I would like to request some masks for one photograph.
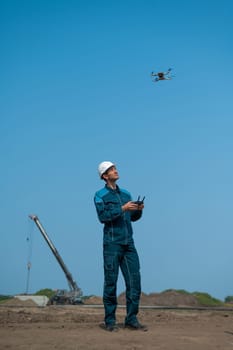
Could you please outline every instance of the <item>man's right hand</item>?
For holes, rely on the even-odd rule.
[[[125,211],[129,211],[142,210],[144,208],[144,204],[142,203],[143,204],[138,204],[132,201],[130,201],[128,202],[122,206],[122,210]]]

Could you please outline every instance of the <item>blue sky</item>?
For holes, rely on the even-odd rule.
[[[36,213],[84,294],[102,295],[103,278],[102,257],[102,226],[98,221],[93,202],[94,193],[104,185],[97,176],[97,165],[104,160],[116,162],[120,174],[119,185],[129,190],[135,199],[139,194],[147,196],[143,218],[133,225],[135,242],[141,259],[142,288],[145,293],[158,292],[170,288],[207,292],[220,299],[233,294],[232,267],[233,262],[232,251],[233,144],[232,133],[233,126],[232,87],[233,75],[232,62],[233,6],[231,1],[163,1],[70,1],[61,0],[10,1],[2,0],[0,4],[1,61],[0,70],[0,138],[1,172],[0,180],[1,228],[1,244],[0,249],[1,277],[0,294],[24,293],[26,289],[27,263],[30,258],[32,264],[29,283],[29,292],[33,293],[42,288],[68,288],[65,277],[34,223],[27,216]],[[165,70],[173,67],[174,80],[152,83],[150,72]],[[118,285],[118,294],[125,290],[121,276]]]

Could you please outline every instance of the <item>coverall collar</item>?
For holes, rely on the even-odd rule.
[[[119,186],[117,185],[116,184],[116,189],[113,189],[106,184],[105,187],[112,192],[116,193],[114,192],[120,192]]]

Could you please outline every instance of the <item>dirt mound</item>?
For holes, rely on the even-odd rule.
[[[11,299],[4,301],[4,306],[12,306],[21,307],[26,306],[24,307],[30,306],[34,307],[38,305],[32,300],[21,300],[17,298],[11,298]]]
[[[154,293],[148,294],[142,293],[141,296],[140,305],[157,306],[198,306],[198,302],[196,298],[192,295],[184,293],[180,293],[176,291],[172,290],[168,291],[165,291],[161,293]],[[124,305],[126,301],[125,297],[125,293],[122,293],[118,298],[118,303]]]
[[[84,304],[89,305],[99,305],[103,304],[102,299],[102,297],[94,296],[90,296],[92,297],[89,297],[84,300]]]
[[[172,291],[165,291],[161,293],[154,293],[150,294],[147,296],[147,300],[150,304],[149,305],[170,306],[197,306],[198,302],[196,298],[192,295],[184,293],[180,293],[176,291],[170,290]]]
[[[197,299],[192,295],[187,293],[181,293],[174,290],[168,290],[170,291],[166,291],[159,293],[153,293],[147,294],[143,293],[141,294],[140,305],[145,306],[197,306],[199,305]],[[99,305],[103,304],[102,297],[97,296],[93,296],[86,299],[85,298],[84,304],[93,305]],[[126,303],[125,292],[124,292],[118,296],[118,304],[123,305],[127,304]]]

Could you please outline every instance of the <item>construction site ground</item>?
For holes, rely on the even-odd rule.
[[[183,299],[183,305],[174,305],[169,308],[164,308],[160,305],[154,306],[153,301],[147,307],[142,300],[138,320],[149,327],[149,331],[134,331],[122,328],[117,332],[108,332],[100,328],[104,315],[103,305],[98,298],[93,298],[83,305],[74,305],[37,307],[31,300],[24,302],[12,299],[0,305],[0,349],[15,350],[115,350],[135,350],[139,349],[152,350],[233,350],[233,309],[202,309],[192,304],[191,300],[188,306]],[[117,308],[117,321],[123,324],[125,315],[125,306]]]

